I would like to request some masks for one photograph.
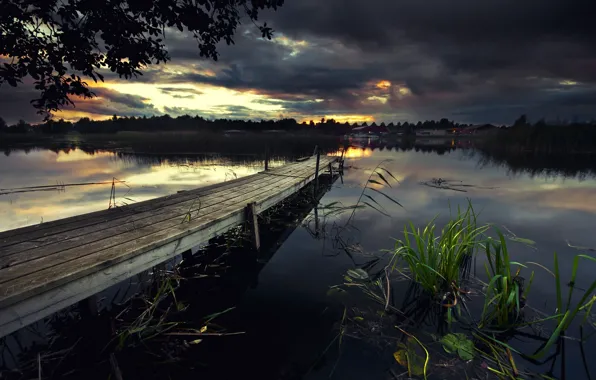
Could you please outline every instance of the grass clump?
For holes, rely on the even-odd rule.
[[[404,239],[396,241],[394,258],[403,260],[408,268],[413,280],[420,284],[427,292],[438,297],[446,292],[457,291],[460,287],[462,277],[471,263],[472,258],[479,246],[480,239],[490,226],[477,226],[477,216],[470,202],[464,213],[459,207],[457,216],[448,222],[437,236],[436,231],[435,218],[422,229],[416,227],[411,223],[404,228]],[[397,267],[397,260],[393,260],[392,267],[394,271]]]
[[[521,310],[524,306],[526,297],[530,289],[534,276],[534,271],[532,273],[527,287],[524,288],[524,280],[520,275],[521,269],[527,267],[519,262],[512,261],[509,253],[504,235],[499,231],[497,231],[498,239],[488,238],[484,243],[485,252],[487,259],[485,266],[486,274],[489,282],[486,288],[484,305],[481,318],[479,325],[480,328],[487,326],[504,329],[510,328],[513,324],[519,320],[521,314]]]

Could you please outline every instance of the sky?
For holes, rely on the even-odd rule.
[[[177,31],[166,31],[166,44],[172,59],[168,64],[147,67],[142,77],[127,81],[108,75],[106,82],[94,88],[97,98],[78,102],[76,108],[57,113],[54,117],[75,120],[83,116],[102,120],[111,116],[198,115],[208,118],[261,119],[296,118],[299,122],[330,117],[342,122],[401,122],[447,118],[460,122],[510,124],[523,113],[532,120],[545,119],[584,120],[596,119],[596,24],[593,20],[596,10],[595,0],[353,0],[287,0],[279,10],[263,12],[258,19],[274,28],[275,34],[272,41],[262,39],[257,28],[247,20],[237,31],[234,45],[219,45],[220,59],[216,62],[200,58],[194,39]],[[36,94],[25,85],[15,89],[5,85],[0,88],[0,116],[12,124],[20,118],[33,123],[41,118],[28,103]]]

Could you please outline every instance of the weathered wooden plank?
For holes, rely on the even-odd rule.
[[[156,249],[149,255],[140,255],[133,257],[118,264],[90,274],[75,281],[65,283],[63,286],[53,288],[35,295],[20,302],[9,306],[0,306],[3,310],[0,314],[0,337],[5,336],[32,323],[51,315],[56,312],[104,290],[152,267],[172,257],[171,253],[176,251],[175,246],[183,247],[182,242],[175,241]],[[200,236],[188,236],[188,240],[196,240],[187,245],[191,249],[195,244],[200,244],[242,222],[241,220],[235,220],[222,220],[211,231],[203,230]]]
[[[205,196],[196,196],[184,202],[154,210],[137,213],[126,218],[117,218],[106,222],[69,230],[61,233],[50,235],[34,242],[24,242],[5,247],[0,249],[0,269],[59,251],[63,245],[65,249],[77,246],[77,242],[85,241],[89,239],[99,239],[105,237],[104,234],[110,233],[114,234],[126,232],[133,228],[138,229],[150,224],[184,215],[191,209],[208,206],[217,203],[217,199],[222,200],[248,192],[253,189],[260,189],[276,182],[278,180],[260,175],[259,180],[241,184],[237,187],[218,192],[214,190]],[[295,171],[290,172],[301,175],[309,170],[305,167],[301,172]],[[39,253],[42,248],[44,253]]]
[[[258,222],[258,217],[256,211],[256,206],[254,202],[248,204],[245,208],[246,218],[251,237],[252,245],[255,250],[260,250],[260,234]]]
[[[125,218],[138,213],[150,210],[157,210],[174,204],[191,200],[198,195],[210,194],[225,189],[233,188],[242,184],[262,180],[258,173],[253,175],[227,182],[208,186],[201,188],[170,195],[136,203],[116,209],[98,211],[80,216],[76,216],[9,231],[0,234],[0,256],[3,256],[1,248],[22,242],[31,241],[35,242],[45,237],[83,227],[103,223],[112,220]],[[276,169],[269,171],[273,173],[289,173],[300,169],[307,166],[300,163],[283,166],[283,170]],[[3,238],[3,234],[10,234],[19,231],[23,231],[21,233]],[[92,216],[86,219],[85,216]]]
[[[109,220],[110,218],[127,216],[134,213],[139,209],[151,209],[166,206],[180,199],[184,199],[196,194],[223,187],[228,188],[242,183],[260,179],[257,173],[252,175],[233,180],[194,189],[179,194],[175,194],[143,201],[116,209],[98,211],[53,221],[2,232],[0,232],[0,248],[15,243],[14,237],[20,236],[23,239],[32,239],[39,236],[43,236],[47,230],[63,226],[67,229],[70,224],[76,226],[88,221],[100,221]],[[301,162],[299,163],[293,163],[268,171],[274,173],[282,173],[294,170],[302,166],[308,166],[308,162]],[[16,240],[17,243],[25,240]]]
[[[149,256],[154,255],[153,250],[166,245],[172,248],[172,252],[159,260],[163,261],[203,241],[201,236],[206,235],[210,236],[217,227],[223,225],[225,220],[233,220],[234,225],[244,220],[244,209],[234,205],[229,206],[217,213],[196,219],[187,224],[177,226],[169,230],[161,230],[151,235],[139,238],[106,250],[100,254],[88,255],[76,260],[58,265],[30,275],[21,277],[7,284],[0,285],[0,307],[4,308],[21,300],[43,293],[48,290],[122,262],[145,252]],[[256,197],[252,200],[257,204],[257,212],[261,212],[288,196],[296,192],[314,178],[314,173],[302,180],[297,180],[289,185]]]
[[[189,206],[176,208],[170,216],[163,219],[165,214],[146,218],[138,222],[115,226],[107,229],[97,231],[78,238],[76,237],[63,242],[59,242],[33,250],[6,257],[1,260],[2,266],[0,270],[0,283],[5,283],[29,273],[76,258],[83,254],[88,255],[100,250],[149,234],[156,230],[165,229],[179,225],[183,222],[182,216],[189,211]],[[274,191],[281,186],[291,183],[296,179],[284,177],[282,181],[267,178],[268,184],[260,187],[258,183],[250,188],[241,187],[234,193],[227,197],[213,199],[200,207],[198,217],[217,212],[220,208],[230,205],[238,205],[242,207],[246,204],[245,199],[249,199],[263,192]],[[306,168],[303,175],[307,175]]]

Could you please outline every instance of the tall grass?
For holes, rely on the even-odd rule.
[[[576,286],[580,262],[596,262],[596,257],[584,254],[574,255],[571,274],[568,281],[560,272],[558,255],[554,253],[554,267],[552,271],[540,263],[514,261],[514,256],[507,245],[508,240],[524,243],[531,242],[527,239],[506,236],[490,224],[479,226],[472,204],[468,203],[467,209],[457,208],[457,214],[438,232],[436,217],[420,229],[409,223],[404,227],[403,238],[396,241],[389,264],[380,275],[362,276],[360,283],[348,282],[344,286],[360,288],[375,301],[384,306],[384,312],[396,315],[402,327],[418,328],[428,321],[429,311],[438,317],[431,325],[437,324],[437,333],[442,336],[445,332],[442,327],[447,320],[449,332],[453,322],[465,331],[470,331],[478,352],[485,364],[484,369],[502,378],[519,379],[532,375],[518,368],[514,358],[522,358],[539,365],[552,361],[553,368],[558,357],[562,354],[561,373],[565,373],[565,345],[572,341],[579,342],[586,372],[590,378],[583,343],[596,332],[584,336],[584,327],[596,327],[591,313],[596,302],[596,280],[591,281],[586,290]],[[553,276],[556,293],[556,309],[549,312],[540,311],[526,304],[533,283],[535,272],[531,271],[528,279],[522,276],[530,264],[540,267]],[[412,302],[405,302],[401,309],[393,303],[393,291],[390,277],[391,271],[399,271],[412,280],[411,286],[416,289]],[[517,335],[538,342],[537,349],[519,351],[506,342]],[[478,254],[486,256],[485,270],[486,280],[477,278],[469,270],[473,260]],[[564,335],[566,331],[580,327],[579,339]],[[469,309],[467,303],[479,301],[480,308]],[[396,359],[401,364],[405,362],[410,372],[410,362],[397,355]],[[477,298],[469,297],[470,292],[482,296]],[[431,356],[427,353],[426,365]],[[541,358],[550,353],[547,359]]]
[[[506,329],[511,327],[519,318],[528,292],[529,292],[534,276],[534,272],[532,272],[528,285],[524,288],[524,283],[523,279],[520,275],[521,268],[527,267],[519,262],[512,261],[509,252],[504,235],[497,230],[498,240],[494,241],[491,237],[487,239],[484,245],[487,259],[485,266],[486,275],[489,280],[485,295],[485,300],[479,327],[489,326]],[[514,273],[512,270],[516,265],[517,268]]]
[[[575,284],[577,280],[577,273],[579,266],[580,259],[588,260],[596,262],[596,258],[586,255],[581,254],[575,256],[573,263],[571,279],[568,284],[569,288],[565,304],[563,301],[563,292],[558,257],[556,251],[554,254],[554,270],[556,293],[557,314],[547,319],[556,319],[557,323],[555,328],[546,343],[531,356],[534,358],[541,358],[556,343],[566,330],[570,327],[574,320],[581,311],[585,312],[584,317],[580,323],[580,327],[586,322],[596,298],[594,292],[596,289],[596,280],[594,280],[577,303],[572,305],[574,292],[576,288]]]
[[[444,292],[455,291],[459,289],[465,269],[471,262],[472,258],[479,246],[479,241],[490,226],[477,226],[477,216],[470,202],[464,213],[459,207],[457,216],[445,225],[437,237],[436,232],[435,218],[421,230],[410,223],[404,227],[404,239],[396,241],[393,261],[391,265],[394,271],[397,267],[399,259],[403,260],[409,269],[414,281],[418,283],[430,294],[437,296]]]

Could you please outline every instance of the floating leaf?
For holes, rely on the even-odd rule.
[[[350,276],[346,275],[345,274],[344,279],[346,282],[353,282],[353,280]]]
[[[474,358],[474,344],[465,334],[461,333],[451,333],[444,336],[441,340],[443,347],[446,352],[454,354],[457,353],[459,357],[463,360],[470,360]]]
[[[401,349],[394,353],[394,357],[397,362],[408,370],[409,376],[419,376],[424,374],[424,359],[419,355],[410,347]]]
[[[198,339],[188,342],[188,344],[198,344],[202,342],[202,339]]]
[[[359,268],[357,269],[351,269],[347,271],[347,275],[354,279],[365,280],[369,278],[368,273],[365,271]]]
[[[202,328],[201,326],[200,333],[205,333],[207,330],[207,326],[203,326]]]
[[[395,359],[398,363],[404,367],[408,368],[407,359],[407,352],[405,349],[401,349],[393,354]]]
[[[356,316],[355,318],[354,316],[354,320],[360,322],[364,321],[364,318],[360,316]]]

